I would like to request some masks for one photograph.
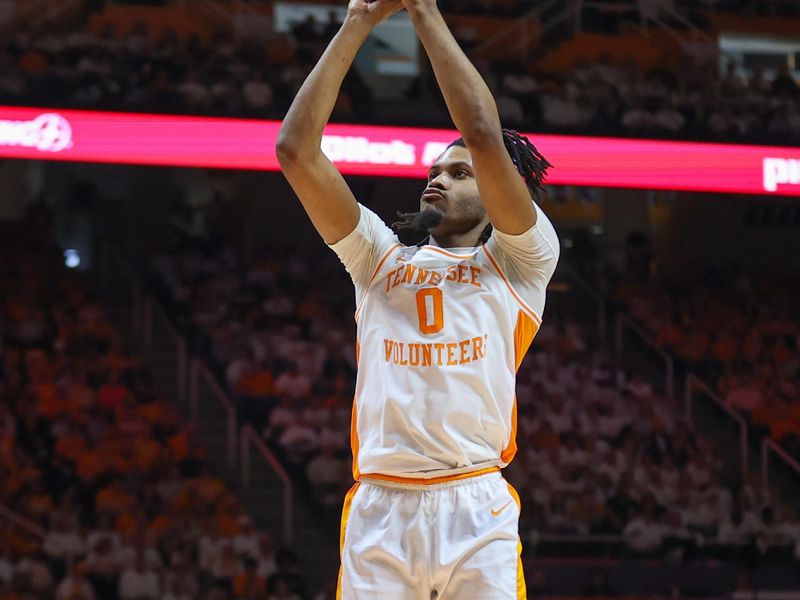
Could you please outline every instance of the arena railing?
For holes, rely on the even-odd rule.
[[[138,278],[120,252],[113,244],[106,242],[103,246],[100,264],[101,271],[100,275],[106,291],[123,294],[125,298],[123,302],[129,305],[124,307],[129,313],[129,332],[133,345],[139,348],[141,343],[144,301],[143,288]]]
[[[762,482],[764,487],[769,486],[770,474],[769,476],[771,462],[770,459],[772,454],[780,458],[787,467],[800,479],[800,463],[771,438],[768,437],[763,440],[761,448],[761,468]]]
[[[691,373],[686,376],[684,391],[685,414],[691,426],[694,426],[694,408],[697,397],[706,398],[735,422],[738,428],[740,463],[740,469],[742,481],[746,480],[749,470],[749,444],[748,440],[749,432],[747,421],[740,413],[726,404],[705,381]],[[696,395],[697,390],[703,393],[700,396]]]
[[[183,4],[185,4],[193,10],[203,13],[208,18],[215,22],[218,26],[222,26],[229,29],[233,27],[234,15],[233,10],[228,6],[214,0],[184,0]]]
[[[283,535],[285,544],[291,545],[293,536],[293,487],[290,477],[280,462],[263,440],[249,424],[242,428],[240,441],[241,477],[244,488],[249,490],[253,481],[252,472],[253,464],[251,453],[253,446],[263,459],[272,468],[283,484]]]
[[[0,518],[31,535],[40,539],[44,538],[46,533],[43,528],[33,521],[21,515],[5,505],[0,503]]]
[[[64,16],[72,14],[77,15],[83,11],[83,0],[27,0],[15,2],[14,10],[9,19],[0,26],[0,30],[13,31],[24,23],[35,30]]]
[[[548,0],[515,19],[508,25],[502,28],[487,38],[479,44],[476,50],[478,54],[485,52],[499,44],[508,44],[512,36],[516,44],[515,50],[525,57],[529,56],[531,47],[536,40],[533,33],[537,34],[537,38],[545,33],[556,25],[569,18],[575,18],[575,28],[579,26],[582,4],[582,0]]]
[[[634,322],[632,318],[622,313],[618,313],[616,317],[615,332],[615,349],[618,355],[622,355],[625,347],[625,335],[626,331],[630,331],[636,334],[639,340],[653,351],[664,362],[664,395],[670,400],[674,399],[674,361],[671,355],[661,348],[651,335]]]
[[[203,412],[207,407],[200,400],[203,389],[209,391],[223,410],[225,414],[226,429],[225,438],[226,454],[228,465],[231,469],[235,469],[237,460],[237,445],[238,431],[236,410],[234,404],[219,384],[216,378],[200,359],[193,359],[191,363],[188,383],[190,412],[192,419],[196,422],[209,417]]]
[[[250,477],[251,470],[250,446],[254,445],[260,454],[282,482],[285,505],[284,539],[289,543],[292,537],[292,502],[293,494],[291,482],[285,470],[263,441],[249,427],[240,432],[234,403],[202,360],[190,358],[186,337],[175,328],[165,310],[152,294],[144,295],[142,283],[118,248],[109,242],[103,245],[100,276],[106,289],[123,296],[130,305],[125,309],[130,311],[130,332],[133,346],[147,358],[164,357],[156,354],[156,342],[167,340],[175,355],[175,398],[182,405],[188,404],[188,413],[195,422],[206,417],[213,419],[202,399],[212,396],[225,415],[225,458],[229,468],[236,470],[241,435],[243,449],[242,454],[241,474]]]
[[[188,359],[188,345],[186,339],[173,325],[165,310],[152,294],[148,294],[144,298],[140,325],[142,338],[143,353],[149,358],[153,359],[155,347],[153,337],[155,327],[159,332],[165,334],[174,350],[176,372],[175,377],[175,393],[179,403],[184,403],[186,398]]]
[[[596,332],[598,339],[605,340],[607,336],[607,303],[604,295],[583,278],[572,266],[565,262],[562,267],[569,278],[578,285],[585,294],[589,296],[596,305]]]

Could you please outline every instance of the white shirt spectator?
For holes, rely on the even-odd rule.
[[[160,588],[159,574],[156,571],[143,565],[139,565],[140,568],[134,567],[130,567],[124,570],[119,580],[118,590],[121,600],[159,600]]]
[[[27,576],[37,590],[47,590],[53,585],[52,576],[50,570],[46,563],[35,558],[25,557],[18,562],[16,568],[16,572]]]
[[[565,432],[573,430],[573,419],[571,415],[567,413],[565,409],[561,408],[560,410],[547,413],[545,418],[550,424],[552,428],[557,434],[561,434]]]
[[[642,516],[636,516],[626,525],[622,533],[624,539],[627,545],[636,552],[646,553],[655,551],[661,546],[663,537],[662,532],[662,526]]]
[[[225,378],[229,391],[234,391],[239,380],[242,376],[253,364],[248,358],[241,357],[234,360],[228,364],[225,370]]]
[[[50,557],[60,559],[67,559],[83,554],[86,550],[86,545],[82,537],[76,531],[49,531],[44,540],[43,547],[44,552]]]
[[[709,494],[700,500],[695,502],[684,511],[683,515],[687,524],[703,528],[712,529],[716,527],[719,523],[723,521],[728,512],[726,508],[722,506],[716,494]]]
[[[694,488],[698,489],[707,486],[710,482],[711,478],[711,474],[706,462],[706,461],[699,457],[690,462],[686,469],[691,479]]]
[[[0,556],[0,581],[7,585],[10,583],[13,577],[13,566],[11,562],[7,556]]]
[[[329,450],[323,452],[310,461],[306,467],[306,474],[309,481],[314,487],[318,487],[335,486],[341,483],[346,473],[346,464]]]
[[[622,116],[621,123],[626,129],[635,130],[644,130],[652,128],[655,123],[655,116],[650,112],[642,108],[633,107],[624,112]]]
[[[55,593],[55,600],[95,600],[95,595],[91,584],[83,576],[72,574],[66,577],[57,587]]]
[[[578,447],[570,448],[567,444],[558,449],[559,457],[559,461],[563,466],[572,467],[582,467],[586,465],[588,458],[587,453]]]
[[[199,556],[198,560],[200,568],[205,571],[210,570],[217,560],[219,556],[225,540],[221,537],[210,535],[204,535],[200,540],[198,546],[199,552]]]
[[[538,86],[534,78],[524,73],[511,73],[504,76],[502,84],[506,90],[513,94],[520,95],[529,95],[537,91]]]
[[[258,532],[254,529],[253,524],[249,517],[243,517],[241,524],[242,529],[233,539],[233,543],[237,556],[247,555],[255,559],[258,553],[258,540],[259,536]]]
[[[676,134],[686,125],[686,120],[680,112],[674,108],[667,107],[655,112],[655,122],[656,126]]]
[[[273,91],[267,82],[263,80],[263,76],[249,81],[243,86],[242,91],[246,105],[251,109],[258,110],[265,110],[271,107],[273,100]]]
[[[542,110],[542,117],[545,123],[551,126],[560,127],[575,127],[582,123],[585,119],[585,115],[578,103],[566,97],[566,94],[552,95],[554,94],[546,94],[541,97],[540,102]]]
[[[499,115],[503,123],[512,126],[518,126],[523,122],[525,115],[522,105],[518,99],[511,95],[502,92],[497,95],[495,99]]]
[[[304,422],[295,422],[286,428],[278,440],[278,444],[290,451],[304,454],[312,452],[318,447],[319,440],[315,429]]]
[[[129,545],[122,545],[117,548],[116,555],[116,559],[121,569],[133,567],[136,563],[137,549]],[[157,550],[152,547],[147,547],[143,550],[144,554],[145,565],[149,568],[158,568],[162,566],[162,560]]]
[[[717,541],[722,544],[740,546],[745,545],[749,542],[752,531],[740,520],[737,524],[728,516],[722,521],[717,534]]]
[[[275,389],[277,393],[293,398],[299,398],[306,395],[310,392],[312,382],[310,377],[297,371],[293,373],[288,371],[279,375],[275,381]]]
[[[210,95],[208,88],[196,78],[190,77],[178,86],[177,90],[181,93],[189,105],[194,108],[207,106],[209,101]]]

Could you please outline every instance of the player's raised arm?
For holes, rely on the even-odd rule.
[[[381,20],[403,8],[401,0],[350,0],[346,17],[339,31],[331,41],[320,59],[299,90],[282,124],[276,146],[277,156],[284,174],[301,201],[313,224],[326,243],[332,244],[347,236],[358,224],[360,214],[355,198],[340,173],[321,151],[322,134],[332,112],[343,80],[361,46],[371,31]]]
[[[432,65],[451,117],[472,156],[477,184],[485,209],[493,227],[504,233],[517,234],[525,232],[535,224],[537,216],[532,204],[530,194],[504,146],[500,121],[495,101],[486,83],[458,45],[445,22],[434,0],[403,0]]]

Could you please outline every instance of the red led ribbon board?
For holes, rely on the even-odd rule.
[[[0,107],[0,157],[27,159],[274,171],[279,169],[274,147],[281,122],[163,115]],[[800,196],[800,148],[527,134],[554,166],[548,180],[550,184],[768,195]],[[459,134],[454,130],[331,124],[326,128],[322,149],[344,174],[422,178],[437,155]]]

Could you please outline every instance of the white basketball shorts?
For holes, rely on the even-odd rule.
[[[527,598],[520,556],[521,546],[518,533],[519,497],[496,469],[486,474],[437,479],[434,483],[411,483],[364,477],[347,493],[342,518],[341,541],[341,563],[337,600],[518,600]]]

